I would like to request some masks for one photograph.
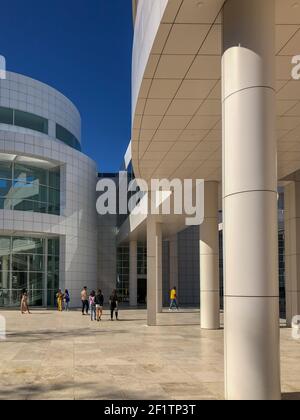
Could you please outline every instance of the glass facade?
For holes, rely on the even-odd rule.
[[[57,215],[60,215],[60,167],[49,168],[44,162],[19,157],[15,157],[11,155],[0,155],[0,209],[23,211],[27,211]]]
[[[147,249],[146,245],[140,244],[139,242],[137,250],[137,272],[138,276],[146,276],[147,274]]]
[[[117,248],[117,289],[118,295],[122,302],[129,302],[129,247],[127,246]]]
[[[123,302],[129,302],[129,297],[130,291],[129,287],[130,265],[130,254],[129,247],[127,244],[126,246],[122,246],[117,249],[117,287],[118,295]],[[143,244],[139,242],[137,249],[137,275],[142,278],[146,280],[147,272],[147,247]]]
[[[41,238],[0,236],[0,307],[14,307],[19,306],[20,302],[21,293],[23,289],[27,289],[29,297],[29,302],[30,306],[54,306],[55,302],[55,295],[59,287],[59,238]]]

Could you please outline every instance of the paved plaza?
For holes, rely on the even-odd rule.
[[[34,311],[32,315],[21,315],[15,311],[1,311],[7,322],[7,341],[0,341],[0,399],[66,399],[70,400],[93,399],[184,399],[224,399],[223,331],[201,331],[199,324],[199,312],[186,310],[180,313],[164,313],[159,316],[159,327],[146,327],[146,310],[122,310],[120,322],[110,322],[107,311],[101,323],[93,323],[79,312],[59,313],[52,311]],[[291,329],[281,328],[282,379],[283,399],[300,399],[300,341],[296,341],[291,338]]]

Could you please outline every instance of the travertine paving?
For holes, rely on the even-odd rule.
[[[223,360],[223,331],[201,331],[199,325],[199,314],[195,311],[186,311],[179,313],[164,313],[159,316],[159,327],[146,327],[146,312],[142,310],[122,310],[120,322],[110,322],[107,312],[102,323],[93,323],[79,312],[59,313],[52,311],[34,311],[32,315],[22,315],[14,311],[1,311],[7,322],[7,341],[0,341],[0,399],[185,399],[224,399]],[[300,342],[292,340],[290,329],[281,329],[283,399],[300,399]]]

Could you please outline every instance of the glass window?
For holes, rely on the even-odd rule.
[[[44,270],[44,255],[30,255],[29,258],[29,270],[35,272],[43,272]]]
[[[45,256],[47,239],[43,238],[17,237],[0,237],[0,306],[11,307],[19,306],[21,293],[22,289],[27,289],[29,297],[29,302],[31,306],[55,306],[55,296],[59,287],[59,256]],[[59,238],[52,238],[48,240],[48,249],[52,252],[59,255]],[[48,260],[48,265],[45,264]]]
[[[60,168],[58,167],[47,169],[48,163],[41,161],[28,164],[20,163],[26,158],[15,156],[13,164],[11,161],[0,159],[0,209],[45,213],[60,215]],[[46,167],[38,167],[34,165],[42,165]]]
[[[0,196],[0,210],[11,210],[11,200],[5,198],[1,198]]]
[[[12,185],[12,181],[10,180],[4,179],[0,179],[0,197],[7,197],[11,191]]]
[[[55,256],[48,256],[48,269],[52,272],[60,271],[59,270],[59,257]]]
[[[0,123],[5,124],[13,125],[13,110],[8,108],[2,107],[0,107]]]
[[[140,245],[139,243],[137,253],[137,265],[138,275],[147,275],[147,250],[146,246]]]
[[[43,202],[39,202],[38,201],[34,202],[34,209],[33,211],[38,213],[47,214],[49,214],[47,213],[53,214],[48,211],[48,207],[47,203]]]
[[[118,248],[117,257],[117,288],[118,294],[120,298],[123,302],[127,302],[129,299],[129,247],[125,246],[126,247],[120,247]]]
[[[16,255],[16,254],[12,256],[12,270],[15,271],[27,271],[28,263],[28,259],[27,255]]]
[[[60,190],[60,173],[59,169],[55,168],[56,169],[49,170],[49,187],[59,190]]]
[[[9,271],[10,267],[10,256],[8,255],[0,255],[0,271],[5,271],[5,272]]]
[[[6,237],[0,236],[0,255],[8,255],[10,254],[11,246],[11,241],[10,237]]]
[[[69,131],[60,125],[58,124],[56,124],[56,138],[69,146],[78,150],[81,150],[81,147],[79,142],[75,136]]]
[[[29,276],[29,285],[28,289],[39,290],[43,290],[43,286],[44,274],[42,273],[30,273]]]
[[[12,125],[15,125],[19,127],[26,128],[46,134],[50,133],[49,132],[49,123],[48,119],[42,117],[34,114],[18,110],[16,110],[4,107],[0,107],[0,123]],[[58,123],[56,126],[56,138],[71,147],[77,150],[81,151],[81,147],[80,143],[76,137],[69,131],[60,125]]]
[[[48,242],[48,255],[52,255],[59,256],[59,241],[56,239],[49,239]]]
[[[60,203],[60,192],[57,190],[50,188],[49,189],[49,203],[56,205],[59,205]]]
[[[0,271],[0,289],[5,289],[5,290],[9,288],[9,271]]]
[[[30,200],[41,202],[47,202],[47,200],[48,190],[46,186],[41,186],[37,183],[28,184],[16,183],[15,183],[13,191],[11,191],[10,198],[14,199],[15,201]],[[0,185],[0,189],[1,191],[1,187]]]
[[[34,183],[43,185],[47,185],[47,170],[40,168],[33,167],[29,165],[27,165],[16,163],[14,167],[14,178],[15,186],[19,184],[21,186],[28,183]]]
[[[48,120],[42,117],[27,112],[16,110],[15,111],[15,125],[21,127],[26,128],[46,134],[48,134]]]
[[[25,272],[12,272],[12,289],[18,290],[27,289],[28,287],[28,275],[27,271]]]
[[[44,240],[39,238],[26,238],[14,237],[12,246],[13,250],[14,253],[18,253],[35,254],[43,255],[44,253]]]
[[[12,179],[12,162],[8,161],[1,161],[0,159],[0,178],[3,179]]]

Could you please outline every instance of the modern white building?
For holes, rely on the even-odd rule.
[[[227,399],[280,399],[279,296],[278,265],[278,186],[285,187],[285,219],[287,322],[300,313],[300,286],[298,240],[298,216],[300,153],[300,81],[292,79],[292,57],[299,54],[300,6],[293,0],[137,0],[133,1],[135,25],[133,56],[132,163],[136,177],[148,180],[155,178],[205,179],[205,219],[200,231],[201,324],[204,329],[220,328],[219,303],[219,277],[218,212],[223,211],[224,273],[225,372],[226,394]],[[161,311],[162,255],[162,240],[170,235],[164,231],[166,220],[149,217],[145,222],[147,226],[148,258],[148,325],[156,325],[156,313]],[[132,220],[130,227],[134,241],[136,228]],[[135,261],[135,250],[131,246],[131,257]]]
[[[7,79],[0,81],[0,306],[17,306],[22,288],[28,289],[31,306],[53,306],[55,302],[54,297],[59,287],[69,289],[73,299],[73,305],[80,305],[80,289],[86,284],[89,288],[95,287],[98,269],[97,264],[97,219],[95,207],[97,172],[96,164],[81,152],[81,119],[78,111],[68,99],[56,90],[42,83],[20,75],[7,72]]]

